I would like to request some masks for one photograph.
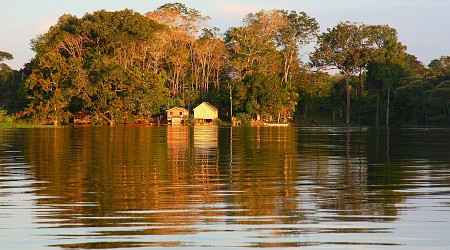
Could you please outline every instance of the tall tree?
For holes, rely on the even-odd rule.
[[[369,88],[376,90],[376,127],[379,123],[379,98],[381,95],[381,90],[386,90],[387,101],[386,108],[386,117],[385,121],[387,126],[389,126],[389,119],[390,101],[391,89],[397,87],[404,73],[403,68],[399,64],[395,64],[390,62],[382,62],[378,63],[371,63],[368,65],[368,69],[366,81],[367,81]]]
[[[32,41],[32,46],[36,53],[36,57],[32,60],[31,73],[25,84],[25,90],[29,93],[30,103],[25,113],[31,117],[37,122],[59,124],[68,122],[76,111],[88,110],[92,112],[92,118],[95,123],[106,123],[112,125],[125,122],[136,117],[145,117],[158,112],[167,102],[163,97],[167,96],[166,92],[160,84],[165,75],[156,76],[149,66],[151,59],[146,52],[156,32],[162,30],[164,27],[135,12],[129,10],[110,12],[102,10],[79,18],[69,15],[63,15],[56,24],[46,34],[39,36]]]
[[[272,82],[275,78],[272,76],[278,76],[279,82],[280,93],[284,93],[286,98],[282,101],[283,105],[271,105],[271,107],[280,110],[283,117],[291,117],[294,110],[291,105],[297,103],[298,94],[293,95],[298,89],[300,80],[301,62],[299,55],[300,49],[313,40],[318,29],[318,25],[315,19],[309,17],[304,12],[298,13],[293,11],[277,10],[271,10],[248,14],[243,21],[243,26],[230,28],[226,33],[225,41],[231,56],[229,64],[231,69],[230,74],[236,83],[235,88],[242,91],[242,86],[250,84],[265,85],[259,84],[262,78]],[[244,110],[251,113],[257,110],[262,111],[260,100],[265,98],[254,98],[246,102]],[[237,102],[241,99],[238,91],[234,91],[237,95],[235,99]],[[234,107],[240,107],[238,102]],[[253,90],[258,90],[258,87],[254,87]]]
[[[247,76],[256,73],[276,74],[280,72],[281,66],[280,54],[277,51],[272,38],[264,34],[264,30],[261,30],[259,23],[256,22],[242,27],[231,27],[226,33],[226,38],[227,47],[231,55],[230,65],[233,69],[232,76],[237,80],[241,80]]]
[[[151,19],[168,26],[174,31],[180,31],[194,37],[198,36],[199,34],[205,26],[210,17],[201,15],[200,11],[195,9],[189,8],[185,5],[177,2],[178,3],[168,3],[163,5],[159,7],[154,11],[146,13],[146,16]]]
[[[1,51],[0,52],[0,62],[1,62],[5,60],[11,60],[13,59],[13,55],[7,52]]]
[[[305,12],[287,11],[279,11],[279,15],[285,19],[284,24],[278,31],[275,36],[276,43],[282,55],[283,63],[283,81],[290,84],[293,79],[293,71],[298,70],[299,64],[299,54],[302,48],[316,39],[319,28],[319,24],[315,19],[308,16]]]
[[[207,22],[210,18],[206,16],[202,16],[200,11],[186,7],[183,3],[169,3],[161,6],[154,11],[146,13],[146,16],[150,19],[166,25],[169,28],[160,34],[161,41],[153,46],[156,48],[149,52],[153,58],[154,66],[158,65],[163,70],[167,73],[167,82],[174,105],[184,105],[192,101],[190,97],[193,92],[201,93],[203,98],[208,98],[213,86],[215,90],[219,90],[219,80],[221,73],[224,69],[224,59],[227,55],[223,41],[219,37],[218,28],[208,28]]]
[[[366,25],[347,22],[342,22],[331,29],[329,28],[323,34],[319,36],[319,40],[315,50],[310,56],[313,66],[318,67],[326,67],[337,68],[345,78],[346,82],[346,124],[350,125],[350,89],[349,78],[363,66],[367,63],[368,55],[372,45]]]
[[[307,116],[309,107],[312,102],[317,99],[322,99],[326,97],[329,97],[334,84],[332,80],[332,76],[329,75],[329,73],[320,71],[310,72],[305,70],[304,74],[306,75],[305,79],[301,83],[300,87],[303,95],[301,99],[303,104],[303,115]]]
[[[237,87],[239,91],[237,94],[236,102],[239,103],[242,110],[254,117],[263,117],[268,121],[273,121],[280,122],[282,118],[285,121],[289,120],[295,109],[296,103],[297,105],[298,94],[285,88],[279,84],[280,82],[280,77],[273,75],[269,75],[261,73],[255,73],[244,78],[243,81],[239,82]]]
[[[369,88],[375,91],[377,100],[376,101],[376,126],[378,126],[379,116],[379,101],[382,91],[386,91],[386,117],[385,121],[387,126],[389,126],[390,102],[392,90],[399,86],[400,81],[404,74],[404,68],[402,65],[404,61],[406,47],[398,41],[397,35],[397,31],[387,25],[371,25],[368,28],[371,39],[374,45],[373,51],[371,54],[367,75],[366,82]]]
[[[450,69],[448,61],[448,56],[442,56],[441,58],[432,60],[428,66],[429,70],[424,70],[414,56],[409,55],[405,68],[406,76],[402,81],[402,86],[395,91],[395,97],[394,104],[395,110],[400,121],[417,124],[430,125],[446,125],[450,124]]]
[[[253,73],[273,73],[282,75],[282,81],[287,82],[292,80],[295,68],[300,66],[300,61],[299,54],[301,48],[315,39],[319,26],[316,20],[308,16],[303,12],[298,13],[294,11],[278,10],[271,10],[248,14],[243,21],[243,26],[239,27],[233,27],[228,30],[225,38],[228,48],[232,54],[231,64],[237,70],[236,76],[241,79]]]
[[[6,109],[11,108],[14,99],[17,94],[17,88],[18,84],[16,82],[16,76],[18,72],[9,67],[6,63],[3,63],[4,60],[13,60],[13,55],[7,52],[0,51],[0,109]]]
[[[224,41],[217,36],[218,29],[204,29],[204,31],[200,38],[196,40],[194,44],[191,62],[192,62],[191,70],[194,86],[196,90],[200,90],[205,95],[213,86],[216,91],[219,91],[220,78],[221,72],[225,71],[226,60],[228,56]]]
[[[442,56],[438,59],[434,59],[428,64],[428,68],[431,70],[433,75],[441,76],[445,76],[443,77],[450,75],[450,56]]]

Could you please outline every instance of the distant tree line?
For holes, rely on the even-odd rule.
[[[33,123],[58,125],[71,123],[76,113],[88,111],[93,123],[113,125],[137,121],[161,114],[169,107],[182,106],[190,109],[202,101],[208,101],[219,108],[222,119],[231,120],[231,115],[252,120],[261,119],[272,122],[290,122],[294,115],[308,121],[309,117],[322,116],[349,124],[377,124],[450,125],[450,56],[444,56],[434,60],[426,67],[406,51],[406,46],[398,41],[396,30],[386,25],[369,25],[347,22],[342,22],[320,34],[317,21],[303,12],[280,10],[263,11],[247,14],[240,27],[231,27],[222,35],[218,29],[207,26],[209,18],[181,3],[170,3],[144,15],[128,10],[110,12],[103,10],[86,14],[80,18],[65,13],[47,32],[33,39],[31,44],[36,56],[20,70],[13,70],[1,61],[13,59],[11,54],[0,51],[0,108],[5,110]],[[311,63],[303,62],[304,47],[311,43],[317,44],[310,56]],[[340,74],[331,76],[326,69],[337,69]]]

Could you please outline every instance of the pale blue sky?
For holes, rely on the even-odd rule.
[[[275,1],[261,0],[244,1],[240,0],[217,0],[202,1],[186,0],[181,2],[192,8],[197,9],[204,15],[211,17],[210,25],[219,27],[223,32],[232,26],[239,26],[244,16],[248,13],[262,10],[281,9],[303,11],[318,21],[322,31],[334,26],[340,21],[349,21],[362,22],[366,24],[387,24],[394,28],[398,31],[399,40],[408,47],[408,53],[415,55],[426,65],[433,59],[438,58],[443,55],[450,55],[450,0],[290,0],[279,0]],[[45,33],[49,27],[57,22],[58,17],[65,13],[72,14],[81,17],[87,12],[92,12],[102,9],[113,11],[128,8],[143,14],[171,1],[149,0],[0,0],[0,51],[6,51],[13,54],[16,59],[5,62],[15,69],[19,69],[35,55],[30,48],[30,40],[39,34]]]

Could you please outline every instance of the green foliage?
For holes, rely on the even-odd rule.
[[[14,71],[7,65],[3,63],[0,63],[0,108],[5,108],[9,107],[10,99],[14,97],[9,92],[14,88],[11,83],[13,82]]]
[[[298,13],[294,11],[278,10],[260,11],[256,13],[250,13],[244,18],[242,27],[232,27],[226,32],[225,41],[231,55],[230,65],[232,66],[233,76],[239,81],[252,74],[260,73],[269,74],[280,75],[286,86],[293,87],[298,79],[298,71],[301,67],[301,61],[298,54],[301,48],[315,39],[319,26],[315,19],[308,16],[303,12]]]
[[[315,50],[310,56],[313,66],[318,67],[332,67],[339,69],[340,73],[345,76],[346,82],[346,125],[350,124],[350,93],[349,78],[356,72],[365,66],[369,60],[373,45],[368,27],[366,25],[347,22],[341,22],[336,26],[319,36],[319,42]]]
[[[240,27],[232,27],[227,31],[225,39],[227,47],[230,51],[231,57],[229,63],[231,67],[231,74],[234,81],[233,88],[233,101],[234,109],[240,112],[248,113],[252,116],[260,116],[269,121],[291,120],[298,98],[298,92],[302,78],[301,61],[298,55],[300,48],[314,40],[315,36],[319,27],[316,21],[302,12],[298,13],[294,11],[272,10],[248,14],[244,19],[244,25]]]
[[[421,63],[412,55],[407,55],[402,64],[405,69],[404,75],[400,82],[400,86],[395,90],[394,97],[394,113],[397,118],[397,122],[413,124],[414,125],[441,125],[448,126],[450,118],[450,105],[448,101],[450,98],[450,72],[445,56],[434,60],[430,63],[428,73],[423,67]]]
[[[367,27],[369,39],[369,41],[372,45],[372,49],[369,60],[373,63],[386,63],[395,64],[399,65],[404,61],[406,46],[402,45],[398,40],[397,35],[397,31],[387,25],[371,25]]]
[[[424,83],[420,81],[416,81],[412,83],[405,86],[399,87],[395,92],[395,100],[394,105],[395,109],[399,115],[399,119],[406,121],[411,121],[412,124],[425,124],[426,122],[425,112],[426,102],[426,92],[432,88],[432,85],[429,83]]]
[[[19,120],[18,122],[16,119],[13,115],[9,115],[7,111],[2,109],[0,109],[0,128],[29,128],[40,127],[32,124],[23,123],[22,121]]]
[[[0,51],[0,108],[4,108],[8,106],[11,97],[9,93],[12,87],[14,79],[14,74],[15,72],[6,64],[1,61],[8,60],[14,59],[13,58],[13,57],[10,53],[2,51]]]
[[[244,126],[257,117],[270,122],[291,120],[298,103],[305,119],[317,115],[342,121],[343,106],[347,108],[346,124],[350,123],[350,111],[359,115],[351,120],[373,125],[373,114],[384,114],[388,122],[390,112],[397,123],[447,125],[449,120],[450,78],[450,57],[446,56],[433,60],[426,69],[416,57],[405,52],[406,47],[398,41],[396,30],[386,25],[370,25],[342,22],[318,36],[319,25],[316,20],[301,12],[282,10],[261,11],[247,14],[240,27],[231,27],[222,39],[218,29],[207,27],[208,18],[180,3],[167,3],[144,16],[131,10],[109,12],[104,10],[86,14],[80,18],[66,13],[45,33],[32,40],[32,48],[36,53],[35,58],[18,72],[1,62],[14,58],[10,53],[0,51],[0,108],[11,114],[15,112],[37,124],[69,124],[78,112],[89,112],[91,123],[112,125],[145,120],[167,108],[175,106],[193,107],[202,101],[208,101],[219,107],[221,117],[230,117],[233,112]],[[318,39],[316,49],[310,56],[312,65],[305,65],[300,57],[303,47]],[[308,66],[340,69],[341,76],[333,76],[321,71],[312,72]],[[185,124],[193,124],[193,117],[186,117]]]
[[[400,83],[400,79],[404,76],[404,69],[400,65],[387,62],[382,63],[371,63],[367,66],[368,70],[366,80],[366,88],[377,91],[384,89],[393,88],[397,87]]]
[[[13,123],[14,121],[14,117],[7,114],[7,111],[5,110],[0,109],[0,123]]]
[[[440,76],[450,75],[450,56],[443,56],[438,59],[436,59],[432,60],[428,66],[432,72]]]
[[[450,116],[450,80],[446,80],[444,81],[439,83],[430,90],[427,93],[427,102],[429,106],[435,110],[440,110],[440,112],[436,112],[437,117],[438,116]]]
[[[368,58],[372,45],[369,41],[369,33],[366,25],[347,22],[342,22],[331,29],[330,28],[325,32],[319,36],[319,42],[314,52],[310,56],[313,66],[318,67],[330,67],[339,69],[342,74],[346,76],[349,76],[358,70],[360,66],[365,64],[368,60]]]
[[[182,20],[176,21],[172,20],[170,24],[173,25],[180,25],[186,30],[190,32],[194,33],[198,32],[202,22],[208,21],[209,17],[203,17],[199,11],[195,9],[189,8],[184,4],[176,2],[177,3],[167,3],[157,8],[158,9],[154,12],[165,15],[167,14],[171,16],[170,18],[179,18]]]
[[[236,119],[238,123],[242,126],[250,126],[252,121],[251,115],[247,113],[239,113],[236,115]]]
[[[219,118],[218,118],[214,120],[213,123],[218,126],[221,126],[222,124],[222,120]]]
[[[30,103],[25,114],[37,123],[67,124],[76,112],[87,110],[92,111],[92,121],[97,124],[106,124],[113,125],[136,119],[136,117],[147,117],[159,113],[161,109],[167,102],[168,91],[164,84],[165,80],[165,74],[156,74],[146,66],[148,58],[143,57],[136,52],[137,48],[149,45],[155,32],[162,30],[162,26],[147,18],[130,10],[109,12],[103,10],[85,16],[79,19],[70,15],[63,15],[56,24],[46,33],[33,41],[33,48],[36,52],[36,56],[32,63],[32,71],[25,84],[25,88],[30,98]]]
[[[25,123],[22,121],[16,119],[13,115],[9,115],[7,111],[2,109],[0,109],[0,128],[29,128],[44,127],[42,126],[38,126],[33,124]]]
[[[155,11],[146,13],[146,17],[159,23],[166,25],[164,29],[158,32],[154,42],[150,45],[145,53],[149,53],[149,58],[150,66],[156,74],[162,71],[167,75],[166,85],[169,89],[170,103],[185,103],[186,106],[197,101],[197,97],[192,98],[193,90],[199,93],[198,98],[205,100],[210,99],[219,88],[224,77],[226,69],[226,59],[228,55],[224,42],[220,37],[218,28],[209,28],[206,23],[210,17],[203,17],[198,10],[187,8],[184,4],[178,3],[169,3],[160,7]]]
[[[22,93],[21,88],[22,88],[24,79],[27,77],[27,68],[17,71],[12,69],[6,64],[0,62],[0,109],[4,109],[11,113],[17,112],[23,109],[26,105],[26,99],[24,94]]]
[[[0,52],[0,62],[1,62],[5,60],[11,60],[13,59],[13,55],[7,52],[1,51]]]
[[[193,126],[195,124],[195,120],[193,115],[191,114],[187,115],[185,115],[182,117],[184,124],[184,125]]]
[[[240,95],[237,101],[242,104],[241,109],[252,116],[263,115],[269,121],[279,120],[281,117],[286,121],[288,117],[292,117],[293,112],[295,111],[295,107],[297,103],[298,94],[282,86],[280,78],[274,75],[253,74],[243,79],[241,87],[246,89],[245,95]]]

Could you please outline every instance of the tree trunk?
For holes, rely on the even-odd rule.
[[[389,127],[389,118],[390,102],[390,88],[388,88],[387,104],[386,111],[386,127]]]
[[[332,121],[335,122],[336,114],[336,109],[334,106],[332,109]]]
[[[379,90],[377,90],[376,99],[376,128],[380,127],[379,126],[379,99],[380,93],[379,95]]]
[[[349,125],[350,123],[350,88],[349,81],[349,77],[346,73],[345,77],[346,83],[346,125]]]
[[[233,126],[233,109],[232,94],[232,88],[230,84],[229,88],[229,92],[230,104],[230,119],[232,123]]]
[[[358,85],[358,87],[356,91],[356,99],[358,102],[358,125],[362,124],[361,123],[362,117],[362,111],[363,89],[362,72],[362,68],[360,68],[358,79],[359,80]],[[359,95],[358,93],[359,91]]]

